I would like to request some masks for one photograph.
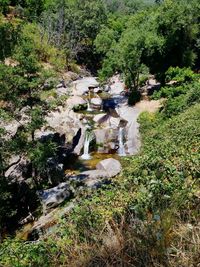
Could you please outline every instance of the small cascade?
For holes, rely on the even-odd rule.
[[[118,138],[119,144],[118,155],[121,156],[126,156],[126,154],[124,144],[124,128],[120,127],[119,129]]]
[[[103,109],[103,102],[102,102],[100,110],[100,112],[101,112],[105,111]]]
[[[89,90],[89,99],[87,101],[87,111],[90,112],[94,110],[91,108],[90,101],[91,97],[91,93]]]
[[[85,140],[84,145],[84,152],[82,156],[81,157],[82,159],[87,160],[91,159],[91,157],[89,153],[89,149],[90,143],[93,139],[93,134],[89,132],[86,132]]]
[[[89,100],[87,102],[87,111],[90,112],[94,110],[91,108]]]

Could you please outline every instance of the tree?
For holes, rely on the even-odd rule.
[[[0,47],[0,60],[3,60],[11,55],[19,39],[20,34],[21,30],[21,22],[19,21],[11,20],[7,20],[0,12],[0,40],[1,38]]]
[[[165,73],[170,66],[188,67],[192,67],[195,63],[198,53],[199,19],[199,15],[198,11],[200,7],[195,0],[190,3],[183,1],[166,1],[157,7],[141,11],[129,17],[124,29],[118,40],[118,44],[114,43],[115,37],[113,29],[103,29],[97,37],[96,42],[97,47],[104,55],[103,68],[101,72],[102,76],[110,75],[117,70],[125,74],[129,81],[132,81],[133,87],[137,87],[139,74],[141,71],[140,69],[142,65],[146,65],[152,74],[155,74],[158,79],[163,83],[165,82]],[[105,46],[101,45],[105,39]]]
[[[3,14],[6,14],[8,10],[8,5],[9,7],[10,0],[0,0],[0,12],[3,12]]]
[[[67,55],[70,59],[77,60],[81,64],[85,64],[94,69],[96,62],[98,65],[98,56],[95,52],[94,45],[94,41],[103,24],[106,22],[106,12],[105,7],[102,0],[95,1],[83,0],[85,1],[77,0],[70,1],[68,0],[63,0],[61,1],[56,1],[42,14],[41,21],[41,26],[45,28],[48,36],[51,36],[50,40],[53,44],[60,48],[65,49]]]

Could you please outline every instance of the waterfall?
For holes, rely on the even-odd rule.
[[[85,160],[89,160],[91,157],[89,153],[89,149],[90,143],[93,139],[93,134],[89,132],[86,132],[84,146],[84,152],[82,156],[80,157]]]
[[[87,102],[87,111],[91,112],[92,111],[94,110],[91,108],[89,100]]]
[[[103,103],[102,101],[100,112],[101,112],[105,111],[103,109]]]
[[[121,156],[126,156],[126,154],[124,144],[124,128],[120,127],[119,130],[118,137],[119,145],[118,154]]]
[[[89,112],[93,111],[93,110],[90,105],[91,94],[89,90],[89,99],[87,101],[87,111]]]

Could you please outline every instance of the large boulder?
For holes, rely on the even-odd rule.
[[[74,95],[81,96],[89,92],[89,88],[95,88],[99,86],[99,84],[94,77],[86,77],[84,78],[83,78],[74,82],[74,88],[73,93]]]
[[[102,99],[100,98],[93,98],[91,99],[91,103],[93,107],[94,108],[101,108],[102,103]]]
[[[112,158],[110,158],[99,162],[97,165],[95,170],[84,171],[78,175],[74,175],[70,176],[67,177],[69,181],[73,181],[79,183],[81,183],[87,187],[92,188],[96,188],[107,182],[111,178],[115,176],[121,172],[121,165],[119,161]]]
[[[107,121],[108,117],[109,116],[105,113],[101,114],[98,114],[93,117],[93,121],[96,123],[100,124],[104,122],[105,121]]]
[[[115,176],[121,172],[122,167],[119,161],[115,159],[111,158],[107,159],[101,161],[97,164],[96,169],[107,173],[108,177],[110,178]]]
[[[65,87],[60,87],[56,89],[56,92],[58,96],[61,96],[69,94],[68,93],[68,89]]]
[[[26,177],[26,175],[28,172],[29,163],[27,159],[22,157],[21,159],[19,156],[13,156],[9,163],[10,163],[9,167],[6,171],[5,173],[5,177],[9,179],[10,181],[14,182],[18,181],[17,182],[23,181]]]
[[[116,117],[112,116],[115,114],[98,114],[93,117],[93,121],[96,123],[97,123],[102,127],[112,129],[117,129],[121,124],[122,118],[115,116]]]
[[[69,109],[77,109],[77,108],[82,106],[84,108],[86,107],[87,103],[82,97],[78,96],[72,96],[74,97],[70,97],[67,101],[67,105]]]
[[[71,196],[71,191],[68,184],[66,183],[61,183],[57,186],[46,190],[42,190],[37,192],[40,200],[43,206],[43,210],[45,211],[49,209],[57,206],[65,200]]]
[[[94,88],[94,93],[98,94],[102,92],[102,88],[98,87],[96,88]]]
[[[124,91],[125,87],[125,86],[124,82],[120,79],[120,75],[116,75],[112,77],[110,81],[111,85],[110,86],[110,94],[113,95],[119,95]]]
[[[94,130],[95,140],[96,138],[96,143],[98,147],[98,152],[101,153],[109,153],[110,149],[110,143],[115,143],[117,142],[113,142],[117,140],[118,134],[115,130],[109,128],[105,128],[103,129],[99,128],[99,129]]]

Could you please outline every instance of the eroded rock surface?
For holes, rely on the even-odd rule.
[[[71,196],[71,191],[69,187],[68,183],[62,183],[57,186],[46,190],[44,190],[38,191],[38,195],[40,199],[43,206],[43,210],[45,210],[45,211],[49,209],[57,206],[65,200]]]
[[[81,173],[78,175],[70,176],[68,179],[71,181],[81,182],[83,184],[87,187],[93,188],[98,187],[104,183],[104,182],[113,177],[114,177],[120,173],[122,169],[122,167],[119,161],[115,159],[111,158],[100,161],[96,166],[96,168],[95,170],[91,170],[85,171]]]

